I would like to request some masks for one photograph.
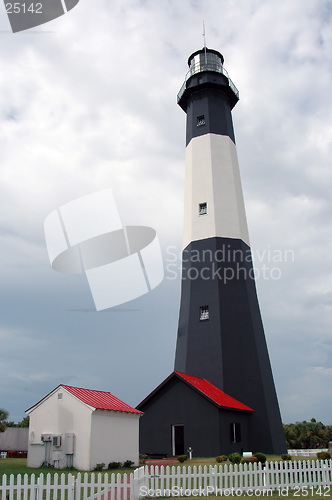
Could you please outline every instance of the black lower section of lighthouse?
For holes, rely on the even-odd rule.
[[[183,251],[182,288],[179,323],[175,363],[175,370],[205,379],[254,410],[250,418],[248,444],[250,450],[263,450],[267,452],[282,453],[285,449],[284,437],[272,374],[258,302],[250,249],[242,240],[216,237],[193,242]]]
[[[286,448],[281,419],[265,337],[257,296],[237,158],[231,110],[238,101],[238,92],[223,67],[223,57],[219,52],[205,48],[190,55],[188,75],[178,97],[178,103],[187,114],[184,228],[184,248],[182,256],[182,283],[179,322],[174,372],[137,406],[145,414],[140,420],[140,452],[152,455],[177,455],[185,452],[190,445],[196,456],[212,456],[239,451],[260,451],[268,453],[283,453]]]

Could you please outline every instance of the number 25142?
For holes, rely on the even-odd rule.
[[[5,4],[6,10],[8,14],[28,13],[35,13],[37,14],[42,13],[42,3],[31,3],[29,4],[16,2],[14,3],[7,3]]]

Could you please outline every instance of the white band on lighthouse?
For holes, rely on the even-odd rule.
[[[247,244],[250,245],[237,156],[236,147],[234,143],[228,136],[215,134],[208,134],[192,138],[186,149],[185,201],[184,210],[184,224],[183,249],[191,242],[213,237],[223,237],[240,239]],[[207,205],[203,215],[200,209],[202,203]]]
[[[109,308],[132,300],[148,292],[159,284],[163,280],[164,274],[162,259],[158,238],[155,230],[149,227],[141,226],[123,226],[111,190],[108,189],[77,199],[62,206],[47,217],[44,224],[46,242],[49,258],[53,269],[66,273],[78,273],[85,272],[95,304],[97,310]]]

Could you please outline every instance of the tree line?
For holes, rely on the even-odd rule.
[[[29,416],[24,417],[21,422],[17,423],[15,423],[12,421],[8,421],[9,413],[4,409],[0,408],[0,432],[4,432],[7,427],[25,427],[25,428],[29,427]]]
[[[304,421],[283,425],[287,447],[289,449],[307,449],[328,448],[329,444],[329,441],[332,441],[332,425],[325,425],[321,422],[317,422],[315,418],[311,418],[310,422]]]

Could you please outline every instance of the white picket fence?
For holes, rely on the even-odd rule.
[[[287,452],[290,455],[294,457],[312,457],[317,458],[317,453],[320,452],[326,452],[330,451],[326,448],[324,448],[319,449],[288,449]]]
[[[33,474],[29,477],[26,473],[23,477],[19,475],[16,477],[12,474],[8,477],[3,474],[0,489],[0,499],[3,500],[59,500],[134,500],[139,498],[139,478],[144,472],[143,468],[135,470],[132,474],[99,474],[78,473],[76,477],[71,474],[41,474],[37,477]]]
[[[306,461],[278,462],[270,462],[265,466],[259,463],[234,465],[157,467],[147,466],[138,468],[132,474],[126,475],[101,473],[97,474],[78,473],[76,477],[71,474],[42,474],[36,478],[35,474],[14,477],[3,475],[0,487],[0,500],[130,500],[136,500],[143,497],[178,496],[206,496],[207,494],[240,496],[243,492],[251,492],[251,497],[256,492],[286,489],[293,490],[306,488],[307,493],[311,488],[313,493],[317,488],[321,488],[321,494],[330,493],[332,482],[332,468],[330,460],[320,461]]]
[[[278,462],[270,462],[265,466],[259,463],[196,467],[156,467],[150,470],[149,481],[139,488],[142,496],[173,496],[189,496],[191,491],[192,496],[203,496],[207,494],[228,495],[235,491],[244,493],[249,491],[253,493],[257,490],[275,490],[283,488],[292,489],[305,486],[309,488],[328,487],[332,486],[332,464],[331,460],[319,461],[311,461]],[[144,474],[148,476],[148,468]]]

